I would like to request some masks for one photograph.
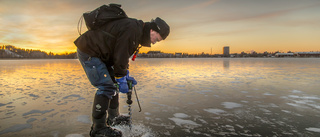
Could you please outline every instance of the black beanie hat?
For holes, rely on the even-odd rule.
[[[153,21],[157,26],[157,28],[159,28],[154,30],[157,31],[161,36],[163,40],[165,40],[167,36],[168,36],[170,32],[170,28],[168,24],[163,20],[161,18],[157,17],[155,20],[151,20],[151,24]]]

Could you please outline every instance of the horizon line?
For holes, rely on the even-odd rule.
[[[1,47],[8,46],[12,46],[18,49],[31,50],[36,50],[34,51],[38,50],[42,52],[57,54],[74,53],[76,53],[76,48],[75,50],[71,50],[67,51],[67,50],[60,52],[54,52],[40,49],[34,48],[22,48],[12,45],[9,44],[7,45],[0,46]],[[242,52],[247,53],[251,53],[253,52],[258,53],[262,53],[266,52],[271,53],[277,53],[275,52],[282,53],[289,53],[293,52],[291,53],[300,52],[320,52],[320,50],[308,51],[293,51],[289,50],[286,52],[282,52],[282,50],[279,50],[271,52],[267,51],[261,52],[257,52],[254,50],[250,50],[252,51],[245,51],[239,52],[241,54]],[[150,51],[140,53],[138,54],[146,53],[152,51],[158,51],[162,53],[173,54],[179,53],[186,54],[207,54],[212,55],[219,54],[221,53],[214,53],[216,54],[205,52],[194,53],[184,52],[163,52],[160,50],[148,50]],[[235,53],[229,53],[232,54],[238,54],[238,52]]]

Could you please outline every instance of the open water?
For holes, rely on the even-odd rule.
[[[130,74],[139,82],[136,87],[142,108],[142,112],[139,112],[137,101],[133,95],[133,127],[131,131],[125,126],[114,127],[122,130],[125,136],[159,137],[166,136],[173,136],[177,137],[190,136],[202,137],[221,136],[290,136],[313,137],[320,136],[320,58],[260,58],[228,59],[224,58],[186,59],[143,59],[139,58],[134,62],[130,62]],[[25,136],[46,137],[88,137],[91,124],[90,115],[95,88],[91,86],[78,60],[0,60],[0,137],[21,137]],[[120,105],[122,113],[127,113],[126,96],[122,93]]]

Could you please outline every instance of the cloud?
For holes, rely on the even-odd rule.
[[[17,1],[5,1],[5,7],[1,3],[0,9],[3,9],[1,13],[2,18],[1,19],[2,24],[0,28],[0,43],[6,44],[10,44],[26,48],[49,49],[59,51],[57,50],[63,51],[63,47],[59,48],[56,47],[62,46],[67,49],[74,46],[72,43],[75,38],[77,37],[76,33],[77,21],[81,14],[81,11],[77,14],[75,11],[76,7],[70,3],[63,1],[36,1],[21,0]],[[11,6],[11,9],[7,8]],[[53,46],[58,45],[60,46]]]
[[[250,16],[243,18],[241,19],[264,19],[277,17],[287,14],[292,13],[296,11],[302,10],[314,7],[319,7],[320,5],[320,3],[315,4],[309,5],[299,7],[295,7],[286,9],[285,8],[277,11],[273,11],[261,14]]]
[[[291,28],[304,25],[311,28],[319,28],[320,15],[318,15],[320,3],[317,1],[270,0],[266,1],[244,0],[201,0],[197,1],[193,0],[140,0],[136,1],[126,0],[64,0],[47,1],[37,0],[0,0],[0,43],[6,44],[19,45],[24,48],[34,48],[55,50],[74,49],[73,41],[78,37],[77,30],[78,21],[82,13],[93,10],[103,4],[116,3],[122,4],[123,8],[127,13],[131,17],[147,21],[158,16],[164,19],[170,26],[172,30],[168,40],[172,40],[176,43],[189,39],[198,37],[223,36],[229,37],[232,34],[251,33],[249,32],[263,31],[274,26]]]
[[[281,2],[277,3],[273,2],[267,2],[263,1],[259,2],[251,2],[245,1],[241,3],[236,3],[235,5],[228,3],[220,3],[215,6],[227,7],[225,10],[219,9],[216,10],[221,14],[214,14],[213,13],[214,17],[206,21],[229,21],[250,20],[255,20],[268,19],[283,16],[298,11],[320,6],[320,2],[312,3],[305,3],[295,2],[289,3]]]
[[[207,37],[216,36],[221,36],[230,35],[241,34],[250,32],[258,30],[257,28],[245,28],[241,29],[230,30],[222,31],[215,31],[211,32],[206,35]]]
[[[202,10],[200,9],[205,8],[217,2],[219,0],[211,0],[207,1],[199,3],[195,3],[191,5],[189,5],[185,7],[180,8],[176,10],[174,10],[174,13],[182,13],[193,10]]]
[[[227,2],[229,1],[217,1],[209,5],[203,4],[199,4],[200,6],[192,6],[186,7],[179,10],[188,12],[184,14],[179,14],[177,21],[174,22],[176,27],[176,31],[180,31],[186,34],[190,33],[194,33],[198,32],[197,35],[205,30],[214,30],[214,28],[219,29],[222,27],[224,30],[209,32],[202,34],[209,35],[225,35],[233,33],[256,31],[262,29],[266,26],[280,25],[285,26],[312,25],[316,25],[319,20],[318,18],[307,18],[299,19],[301,18],[295,19],[299,16],[297,13],[305,10],[309,11],[316,7],[320,7],[319,2],[314,3],[300,3],[294,2],[288,4],[284,2],[283,3],[267,2],[237,1]],[[198,10],[190,12],[192,8],[196,7],[200,7],[202,8],[198,12]],[[309,16],[305,14],[301,14],[301,16]],[[201,6],[206,5],[208,7],[201,7]],[[291,19],[287,16],[292,16]],[[259,28],[259,25],[264,25]],[[236,30],[230,30],[230,28],[234,29]],[[313,17],[317,15],[313,15]]]

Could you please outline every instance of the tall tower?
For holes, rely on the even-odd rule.
[[[230,54],[230,50],[229,46],[225,46],[224,48],[223,46],[223,55],[225,56],[229,56]]]

